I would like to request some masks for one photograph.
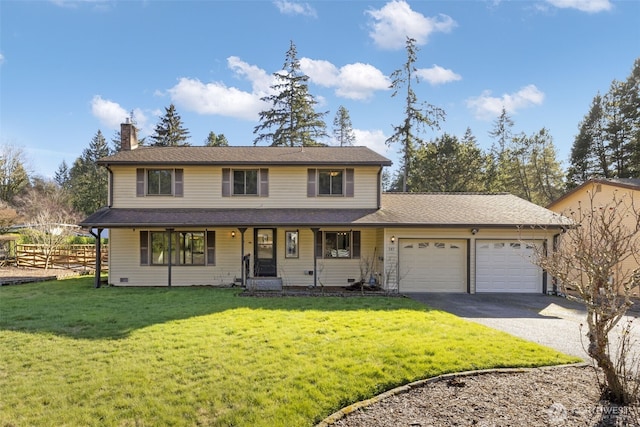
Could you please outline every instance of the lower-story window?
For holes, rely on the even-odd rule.
[[[360,231],[320,231],[317,240],[317,256],[324,258],[360,258]]]
[[[171,233],[171,265],[210,265],[215,264],[215,232],[211,231],[204,232],[188,231],[175,231]],[[141,258],[141,264],[146,265],[168,265],[169,255],[169,235],[167,231],[141,231],[140,238],[141,246],[140,250]]]

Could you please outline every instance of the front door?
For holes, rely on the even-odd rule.
[[[276,230],[269,228],[254,229],[254,252],[255,256],[254,273],[254,277],[273,277],[277,276],[276,259]]]

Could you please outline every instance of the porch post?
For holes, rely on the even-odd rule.
[[[104,229],[98,228],[97,230],[97,234],[90,230],[90,233],[95,237],[96,241],[95,246],[96,244],[95,274],[94,283],[94,288],[101,288],[101,234]]]
[[[171,228],[167,228],[168,238],[168,287],[172,287],[172,235],[173,229]]]
[[[245,244],[244,234],[247,229],[246,227],[239,227],[238,230],[240,231],[241,245],[241,280],[242,286],[246,288],[245,266],[245,265],[244,242]]]
[[[317,238],[320,228],[315,228],[311,228],[313,235],[313,288],[317,287],[317,255],[318,257],[317,250]]]

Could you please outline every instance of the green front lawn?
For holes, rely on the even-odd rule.
[[[91,277],[0,288],[0,426],[197,426],[310,426],[342,407],[404,383],[448,372],[508,366],[535,366],[575,362],[579,360],[554,351],[423,306],[406,298],[362,297],[345,298],[323,297],[251,298],[238,296],[238,290],[202,288],[93,288]]]

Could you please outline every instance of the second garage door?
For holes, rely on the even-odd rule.
[[[400,292],[467,292],[467,261],[466,240],[428,239],[399,239],[399,266]]]
[[[501,292],[524,293],[541,293],[543,272],[541,268],[531,262],[535,252],[534,243],[530,242],[525,243],[515,240],[477,240],[476,245],[476,292]]]

